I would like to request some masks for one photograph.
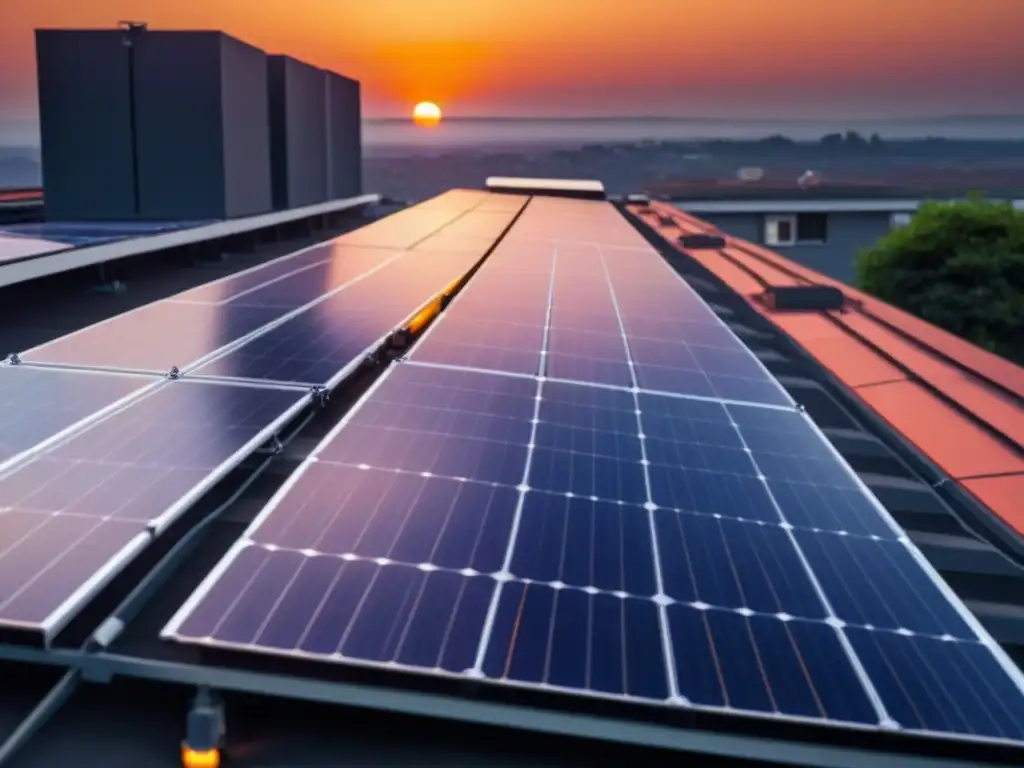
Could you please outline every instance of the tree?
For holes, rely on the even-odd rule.
[[[839,133],[831,133],[823,136],[820,140],[820,144],[824,147],[834,149],[842,148],[843,144],[843,134]]]
[[[847,148],[860,149],[867,147],[867,142],[862,135],[855,131],[847,130],[842,140]]]
[[[996,203],[972,195],[967,201],[954,203],[926,202],[907,226],[890,232],[874,246],[859,253],[856,263],[858,282],[861,289],[991,351],[1024,365],[1024,212],[1015,210],[1011,203]]]

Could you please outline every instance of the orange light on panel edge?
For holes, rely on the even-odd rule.
[[[417,126],[430,127],[435,126],[441,122],[442,116],[440,108],[435,104],[431,102],[420,102],[414,107],[413,114],[413,121]]]

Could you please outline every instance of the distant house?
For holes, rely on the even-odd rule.
[[[925,199],[953,200],[963,198],[966,190],[862,185],[825,185],[806,189],[752,184],[692,185],[682,182],[669,188],[651,189],[653,194],[710,223],[730,235],[767,246],[810,268],[848,284],[854,281],[854,261],[860,249],[870,246],[892,229],[907,224]],[[1017,206],[1024,208],[1024,190],[1008,190],[990,193],[990,197],[1014,200]]]

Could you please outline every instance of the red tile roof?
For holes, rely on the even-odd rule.
[[[728,245],[721,251],[692,251],[687,253],[747,300],[753,307],[798,344],[947,475],[1019,533],[1024,535],[1024,370],[918,318],[754,244],[730,236],[668,204],[654,202],[649,206],[630,206],[630,210],[676,248],[680,233],[720,234]],[[757,298],[767,286],[812,284],[836,286],[844,292],[852,309],[842,312],[777,312],[767,307]]]
[[[40,201],[42,200],[42,189],[20,189],[18,190],[0,190],[0,203],[26,203]]]

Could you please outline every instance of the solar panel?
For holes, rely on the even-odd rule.
[[[203,305],[162,301],[147,305],[64,336],[22,353],[20,358],[29,363],[43,363],[155,373],[166,373],[172,367],[184,369],[223,347],[236,341],[280,318],[285,313],[277,308],[231,304],[219,305]]]
[[[166,628],[163,635],[182,642],[348,664],[385,664],[389,669],[478,678],[499,684],[685,707],[992,739],[1024,741],[1024,686],[998,650],[922,561],[907,539],[870,498],[805,416],[794,409],[741,405],[517,376],[409,364],[397,364],[261,514],[245,536]],[[813,495],[844,500],[837,507],[806,503]],[[801,493],[776,497],[772,489],[798,487]]]
[[[32,450],[45,441],[50,441],[66,430],[153,384],[155,380],[134,376],[51,369],[35,369],[17,365],[1,365],[0,370],[0,467],[26,451]]]
[[[29,362],[158,373],[165,373],[173,367],[185,370],[209,358],[220,350],[257,333],[267,326],[336,291],[344,290],[399,256],[394,251],[344,248],[326,244],[323,253],[335,256],[271,277],[253,272],[222,282],[201,287],[173,299],[155,302],[62,337],[23,353],[20,357]]]
[[[14,628],[48,635],[57,630],[136,553],[187,509],[203,492],[269,438],[272,433],[308,403],[309,394],[274,389],[180,381],[169,382],[0,475],[0,628]]]
[[[360,281],[233,350],[196,369],[195,375],[239,378],[333,387],[338,379],[382,343],[386,337],[429,301],[466,273],[480,257],[471,253],[427,253],[407,255],[386,264]]]
[[[541,356],[546,330],[554,258],[549,249],[539,251],[525,246],[510,246],[503,241],[494,251],[468,284],[453,301],[444,314],[424,335],[410,356],[412,360],[536,375],[541,371]]]
[[[604,214],[583,215],[579,202],[551,201],[576,218],[575,227],[533,216],[534,234],[572,232],[573,240],[543,247],[522,239],[500,246],[405,363],[393,365],[262,512],[244,536],[164,629],[164,638],[221,649],[478,680],[517,688],[826,724],[1024,743],[1024,679],[802,412],[686,284],[666,274],[648,251],[591,245],[585,236],[627,241]],[[698,368],[662,365],[675,371],[676,390],[652,391],[640,383],[647,361],[633,343],[682,329]],[[599,337],[580,356],[575,381],[551,377],[550,361],[581,346],[554,346],[555,332],[617,336],[619,349]],[[606,382],[598,362],[625,363],[638,387]],[[697,370],[712,389],[690,392],[686,370]],[[743,363],[716,354],[739,350]],[[502,286],[522,304],[502,301]],[[487,331],[472,336],[474,317]]]
[[[730,400],[781,405],[793,404],[789,395],[692,289],[680,280],[651,247],[611,247],[576,240],[528,243],[516,240],[500,246],[410,356],[411,360],[515,373],[541,373],[552,378]],[[513,230],[545,225],[557,230],[563,217],[551,215],[567,206],[585,206],[574,218],[597,229],[595,237],[630,228],[623,219],[606,219],[602,205],[577,201],[533,200]]]
[[[214,304],[233,302],[246,305],[276,307],[292,311],[333,290],[362,276],[397,256],[399,252],[382,249],[367,249],[342,246],[331,241],[224,279],[203,285],[173,297],[171,301],[186,301],[191,303]]]

